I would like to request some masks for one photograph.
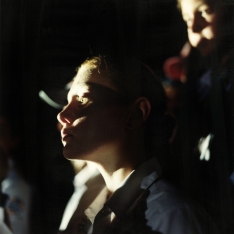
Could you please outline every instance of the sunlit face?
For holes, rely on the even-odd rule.
[[[58,119],[62,126],[61,134],[64,147],[64,156],[69,159],[81,159],[93,161],[98,161],[109,154],[121,144],[124,138],[125,132],[125,124],[127,112],[127,107],[123,105],[116,89],[111,83],[109,79],[105,77],[96,70],[92,71],[87,68],[87,66],[82,66],[75,77],[74,82],[68,94],[68,104],[63,111],[58,114]]]
[[[198,48],[198,49],[202,55],[208,55],[216,48],[220,35],[220,21],[222,13],[222,9],[215,7],[210,4],[205,0],[181,0],[180,3],[181,8],[182,16],[187,25],[188,38],[192,46]]]

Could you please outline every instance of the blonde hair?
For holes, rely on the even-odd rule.
[[[98,68],[98,70],[101,64],[101,57],[92,57],[91,59],[87,59],[81,64],[81,68],[83,66],[88,66],[91,70],[94,69]]]

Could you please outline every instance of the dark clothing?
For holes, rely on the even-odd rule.
[[[214,220],[221,232],[227,234],[234,233],[234,187],[231,181],[231,176],[234,170],[234,92],[233,77],[234,79],[233,64],[231,57],[225,67],[217,65],[203,73],[198,80],[188,76],[188,82],[184,85],[183,102],[180,118],[178,135],[174,143],[178,157],[182,153],[181,166],[181,183],[184,189],[188,192],[203,205]]]

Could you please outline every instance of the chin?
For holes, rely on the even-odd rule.
[[[71,160],[87,160],[87,153],[85,153],[80,151],[78,152],[77,150],[73,150],[69,147],[67,146],[66,148],[66,145],[63,149],[63,154],[66,159]]]
[[[204,56],[209,56],[212,52],[212,51],[204,49],[198,49],[201,55]]]
[[[209,56],[214,50],[215,49],[213,45],[209,44],[203,44],[202,46],[198,46],[197,48],[203,57],[204,56]]]
[[[200,40],[195,42],[190,42],[192,46],[198,50],[202,56],[207,56],[211,54],[215,49],[216,45],[215,47],[215,41],[211,39],[212,40],[204,39],[204,38]]]
[[[74,153],[71,149],[67,149],[69,148],[65,146],[64,145],[63,152],[64,157],[70,160],[78,159],[77,158],[75,153],[74,155]]]

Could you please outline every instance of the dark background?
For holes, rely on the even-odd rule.
[[[60,135],[56,128],[58,110],[52,108],[40,100],[38,96],[39,89],[48,89],[61,88],[74,77],[77,66],[88,57],[109,52],[114,53],[126,51],[130,54],[138,54],[144,62],[149,64],[159,77],[163,77],[162,65],[165,59],[178,54],[186,39],[186,31],[179,12],[176,8],[176,0],[82,0],[1,0],[1,46],[0,100],[0,108],[11,110],[20,126],[22,142],[25,146],[20,160],[23,166],[25,175],[30,182],[34,185],[37,196],[35,196],[35,206],[33,216],[33,233],[55,233],[59,225],[64,207],[73,190],[72,184],[73,172],[70,163],[62,156],[62,145],[60,141]]]

